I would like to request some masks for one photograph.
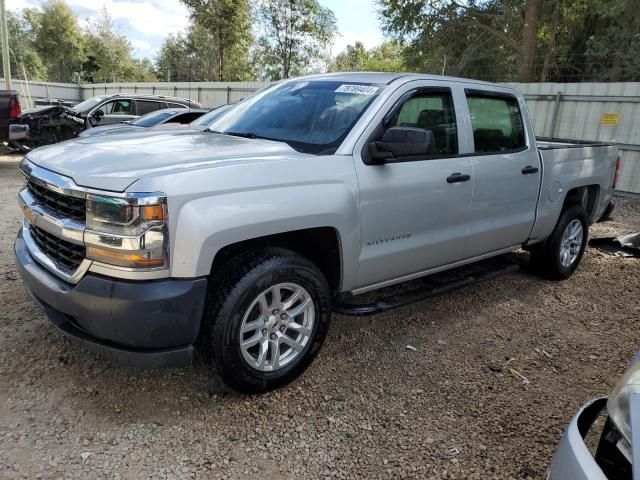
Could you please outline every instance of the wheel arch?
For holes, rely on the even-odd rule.
[[[566,194],[560,214],[573,206],[578,205],[582,206],[585,210],[587,214],[587,219],[590,224],[595,222],[595,216],[597,212],[597,209],[600,192],[600,186],[596,184],[575,187],[569,190]]]
[[[343,275],[344,269],[341,237],[339,232],[335,227],[323,226],[284,232],[256,237],[228,244],[219,249],[213,259],[209,275],[213,275],[232,259],[248,251],[264,248],[273,247],[283,248],[298,253],[311,261],[324,273],[333,293],[340,292],[343,284]]]

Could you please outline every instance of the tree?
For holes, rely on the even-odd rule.
[[[41,9],[28,9],[25,13],[25,17],[30,24],[30,28],[34,32],[35,49],[46,67],[48,74],[48,80],[58,82],[68,82],[77,81],[82,70],[82,65],[86,58],[84,37],[78,25],[77,19],[69,7],[61,0],[46,0],[42,5]]]
[[[156,67],[158,75],[162,80],[183,81],[214,81],[220,79],[218,56],[219,50],[214,35],[209,31],[197,23],[193,23],[185,34],[171,35],[166,38],[156,58]],[[249,69],[248,60],[237,59],[226,64],[227,79],[238,80],[249,80],[253,78]]]
[[[534,80],[536,50],[538,34],[538,25],[539,21],[541,0],[527,0],[525,4],[522,34],[522,40],[520,46],[518,70],[518,76],[517,78],[519,82],[530,82]]]
[[[458,75],[493,80],[497,75],[508,76],[513,74],[517,58],[521,51],[520,44],[523,23],[522,16],[524,0],[471,0],[463,2],[455,0],[379,0],[379,16],[385,32],[393,37],[407,42],[405,53],[406,63],[411,70]]]
[[[273,80],[283,79],[302,74],[314,69],[320,69],[326,58],[326,52],[337,31],[335,16],[331,10],[320,5],[317,0],[261,0],[256,7],[257,27],[259,34],[254,53],[254,62],[262,77]]]
[[[329,71],[365,71],[388,72],[395,72],[407,70],[404,61],[404,50],[400,43],[394,41],[390,41],[382,44],[374,48],[367,51],[361,42],[357,42],[353,45],[348,45],[344,51],[337,55],[330,65]]]
[[[208,51],[213,56],[209,57],[215,62],[209,69],[215,80],[224,81],[244,80],[249,69],[248,51],[252,41],[251,28],[251,10],[249,0],[181,0],[190,9],[193,22],[190,39],[194,41],[196,36],[207,37],[208,46],[195,41],[196,48]],[[215,46],[215,51],[210,51],[210,46]]]
[[[35,42],[34,33],[30,24],[22,13],[16,13],[9,11],[7,17],[10,51],[11,70],[14,76],[19,78],[23,76],[30,80],[43,80],[47,79],[47,69],[35,48]]]
[[[387,34],[406,43],[404,54],[406,66],[413,70],[440,73],[444,70],[450,74],[496,81],[631,81],[640,78],[640,13],[635,0],[508,0],[383,0],[378,0],[380,19]]]
[[[87,48],[87,55],[84,63],[83,79],[92,82],[134,81],[144,77],[149,77],[149,71],[143,72],[143,63],[132,58],[132,45],[126,36],[118,32],[108,10],[104,7],[100,16],[88,25],[85,41]]]

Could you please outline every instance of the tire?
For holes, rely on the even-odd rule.
[[[569,278],[577,268],[584,254],[588,238],[588,224],[586,212],[582,206],[576,205],[563,211],[551,235],[539,248],[532,251],[532,264],[537,267],[546,278],[557,280],[563,280]],[[569,228],[576,228],[579,223],[582,236],[574,241],[570,248],[570,252],[567,257],[566,249],[562,247],[568,245],[563,241],[566,239],[565,234],[570,234]]]
[[[199,356],[223,384],[240,393],[261,393],[289,384],[307,369],[319,351],[327,335],[331,316],[331,293],[327,280],[317,266],[302,256],[285,249],[269,248],[244,253],[233,259],[215,273],[210,284],[203,322],[198,344]],[[249,344],[259,337],[257,344],[242,348],[241,341]],[[279,304],[273,286],[277,286],[282,300]],[[290,338],[297,338],[295,350]],[[293,299],[295,291],[300,294],[297,300]],[[250,330],[241,333],[241,328]],[[260,321],[265,323],[256,328]],[[303,312],[296,315],[297,309]],[[291,316],[285,319],[290,311]]]

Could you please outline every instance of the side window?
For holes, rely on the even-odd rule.
[[[140,100],[136,100],[137,110],[137,115],[141,116],[142,115],[155,111],[165,108],[163,103],[152,101]]]
[[[450,154],[454,155],[458,153],[458,143],[455,111],[451,94],[447,92],[426,92],[419,92],[404,102],[391,118],[386,128],[401,126],[419,128],[432,131],[435,139],[435,155]]]
[[[177,115],[170,119],[167,123],[173,123],[188,124],[200,117],[203,114],[200,112],[190,112],[178,115]]]
[[[100,108],[104,113],[106,115],[131,115],[131,100],[120,99],[118,100],[110,101],[101,106]]]
[[[501,153],[523,149],[526,145],[523,121],[517,99],[510,96],[496,96],[477,94],[467,94],[467,99],[473,131],[475,149],[475,153]]]

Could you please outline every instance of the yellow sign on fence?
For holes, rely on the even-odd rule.
[[[619,114],[617,113],[603,113],[601,117],[600,122],[602,125],[618,125],[619,121]]]

